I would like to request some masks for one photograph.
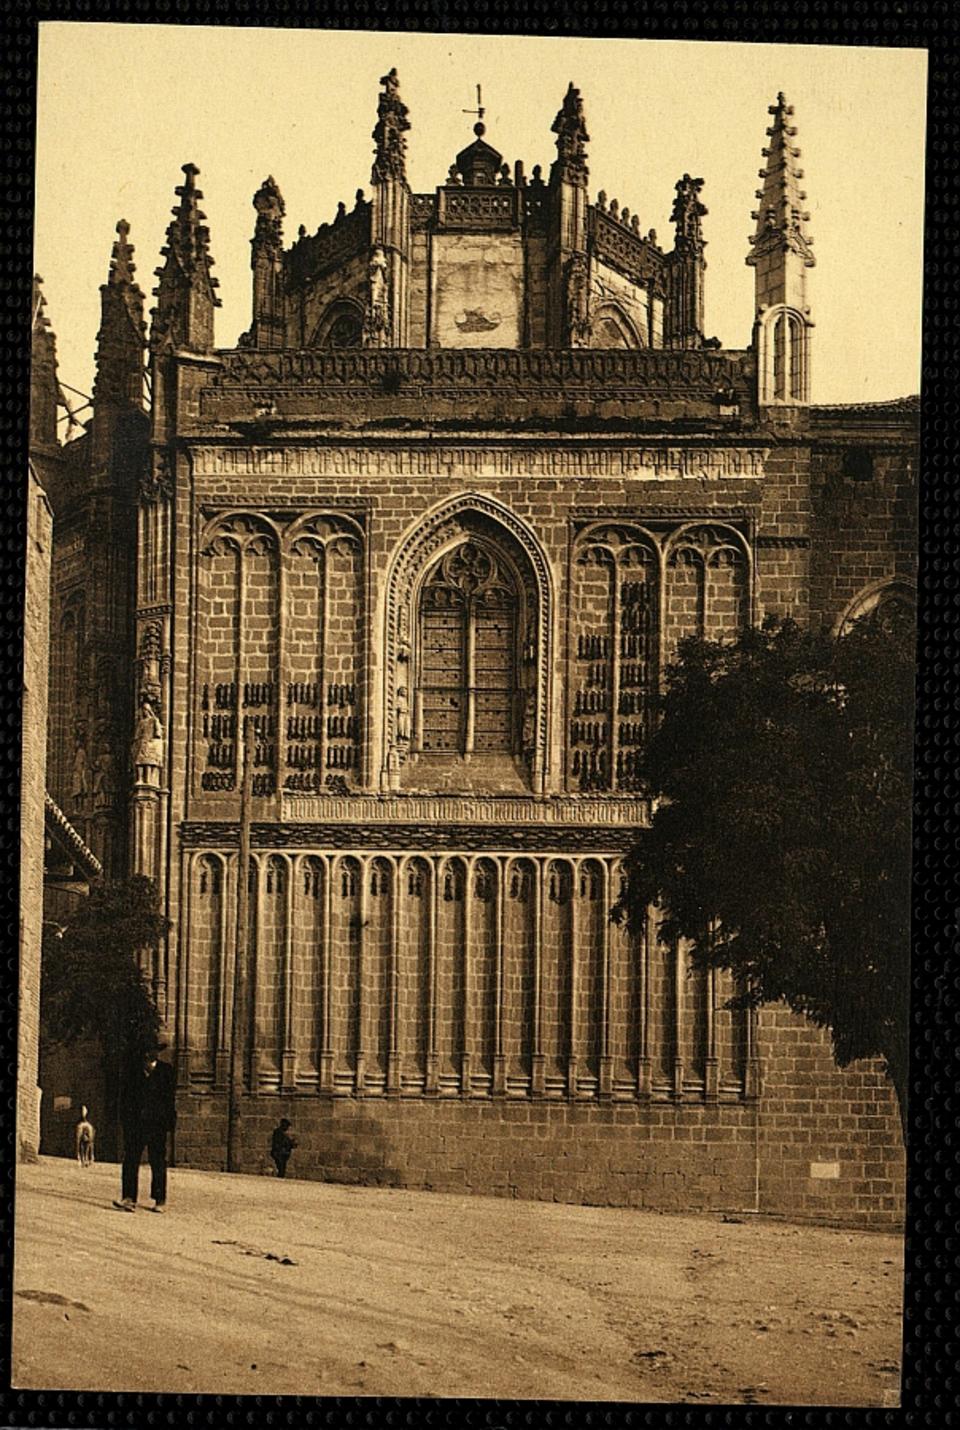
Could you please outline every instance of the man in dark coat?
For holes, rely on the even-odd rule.
[[[162,1214],[166,1209],[167,1174],[166,1161],[168,1135],[174,1130],[176,1119],[174,1070],[169,1063],[159,1060],[158,1054],[167,1047],[165,1039],[158,1039],[154,1048],[130,1069],[121,1089],[120,1116],[123,1138],[122,1189],[121,1199],[112,1204],[119,1209],[132,1212],[137,1204],[140,1165],[144,1148],[147,1152],[151,1170],[151,1196],[154,1203],[152,1210]]]
[[[282,1118],[273,1132],[271,1140],[271,1156],[276,1166],[278,1177],[285,1177],[287,1164],[293,1150],[297,1145],[297,1140],[290,1130],[292,1125],[288,1119]]]

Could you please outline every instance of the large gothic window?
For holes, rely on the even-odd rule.
[[[358,302],[348,299],[334,301],[324,311],[314,331],[310,346],[314,347],[342,349],[362,346],[363,320],[363,311]]]
[[[517,747],[516,713],[518,701],[517,636],[518,595],[512,574],[490,549],[469,539],[443,557],[422,586],[419,616],[419,656],[415,711],[415,748],[423,753],[512,755]]]

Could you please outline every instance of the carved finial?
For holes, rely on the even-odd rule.
[[[800,189],[799,181],[803,174],[796,161],[800,158],[800,150],[791,143],[797,132],[796,127],[787,122],[794,112],[781,91],[776,101],[768,110],[774,121],[766,132],[771,142],[761,150],[766,164],[758,173],[764,185],[755,193],[760,202],[753,214],[756,224],[755,232],[750,241],[752,250],[746,260],[749,265],[754,265],[760,252],[767,253],[778,247],[784,252],[793,252],[802,258],[804,266],[814,266],[812,239],[805,233],[804,224],[810,220],[803,207],[806,196]]]
[[[46,300],[42,290],[43,278],[38,274],[34,274],[33,281],[32,322],[34,328],[49,329],[51,324],[45,312]]]
[[[282,220],[285,213],[285,206],[279,188],[272,176],[268,176],[255,194],[252,201],[257,213],[256,227],[253,242],[255,252],[262,247],[277,249],[282,248]]]
[[[254,206],[259,214],[281,217],[285,214],[285,207],[283,199],[275,179],[271,175],[266,178],[255,194],[252,201]]]
[[[589,141],[589,135],[586,128],[584,111],[580,92],[570,81],[561,107],[552,126],[552,132],[557,135],[557,147],[559,161],[582,165],[586,155],[586,145]]]
[[[134,247],[128,241],[130,226],[126,220],[121,219],[116,226],[117,240],[113,243],[108,279],[109,284],[132,283],[136,269],[133,260]]]
[[[708,212],[699,197],[704,182],[702,178],[693,178],[685,173],[675,186],[676,191],[671,218],[676,227],[676,249],[691,248],[702,249],[704,245],[702,234],[701,218]]]
[[[405,157],[406,141],[403,134],[409,130],[408,109],[400,99],[397,72],[394,67],[380,81],[382,88],[378,101],[378,119],[373,134],[376,148],[371,183],[378,184],[390,179],[405,180]]]
[[[219,286],[218,281],[208,273],[214,262],[209,252],[209,231],[204,222],[206,215],[199,209],[199,201],[204,197],[195,182],[199,169],[190,162],[181,167],[186,180],[174,190],[181,202],[171,210],[173,220],[167,229],[167,245],[160,251],[165,258],[174,260],[189,279],[199,272],[206,278],[212,288]],[[157,276],[162,276],[164,270],[157,269]]]
[[[219,281],[210,272],[214,262],[209,251],[209,235],[199,203],[203,196],[196,186],[197,166],[189,163],[182,166],[185,182],[174,189],[181,202],[172,210],[173,219],[168,227],[166,244],[160,251],[166,263],[155,271],[161,283],[152,291],[158,299],[151,332],[151,346],[156,352],[165,342],[205,350],[213,344],[213,308],[221,306],[215,293]],[[187,301],[186,293],[203,294],[204,303],[198,308]]]
[[[96,403],[119,403],[140,408],[143,399],[144,296],[135,280],[134,248],[129,241],[130,225],[122,218],[116,225],[116,237],[112,246],[107,282],[101,286],[101,320],[97,338],[96,371],[93,391]],[[98,405],[95,410],[95,422],[102,410]]]

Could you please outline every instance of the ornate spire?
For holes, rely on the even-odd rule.
[[[205,224],[206,215],[198,207],[203,194],[195,185],[199,169],[189,162],[181,167],[185,177],[184,184],[176,186],[174,191],[181,201],[172,211],[173,221],[167,229],[167,244],[161,251],[162,256],[172,259],[180,268],[183,274],[192,281],[198,277],[206,280],[211,288],[218,287],[218,280],[209,275],[213,260],[209,251],[209,230]]]
[[[95,401],[142,407],[143,389],[143,352],[145,344],[144,295],[134,279],[136,266],[133,260],[134,248],[129,242],[129,224],[121,219],[116,226],[117,239],[113,243],[107,281],[101,288],[101,319],[96,357]]]
[[[43,445],[52,447],[57,444],[57,411],[59,396],[57,377],[56,341],[45,311],[46,304],[41,285],[43,280],[34,274],[32,296],[31,391],[30,412],[30,446]]]
[[[387,75],[380,79],[382,91],[378,99],[378,120],[372,136],[376,146],[371,183],[378,184],[390,179],[405,181],[405,159],[406,141],[403,134],[410,129],[407,108],[399,97],[399,83],[396,69],[392,68]]]
[[[285,212],[285,205],[278,186],[272,176],[268,176],[255,194],[252,201],[257,213],[255,233],[253,243],[255,256],[258,248],[277,249],[282,248],[282,222]]]
[[[173,344],[204,350],[213,345],[213,308],[221,306],[214,290],[220,285],[210,272],[214,262],[209,251],[209,231],[204,222],[206,216],[198,207],[203,194],[196,186],[197,167],[189,162],[183,166],[184,183],[174,189],[181,202],[172,210],[173,219],[168,227],[166,244],[160,251],[166,263],[155,271],[160,281],[153,293],[158,299],[151,336],[151,345],[155,348],[168,338]]]
[[[701,219],[709,212],[700,201],[700,193],[704,182],[702,178],[693,179],[690,175],[685,173],[675,186],[676,194],[670,219],[676,227],[675,248],[678,252],[682,250],[693,251],[701,251],[705,245],[702,234]]]
[[[552,126],[552,132],[558,136],[556,141],[558,156],[553,166],[553,176],[562,181],[585,184],[587,179],[586,146],[589,141],[580,91],[570,82],[561,107]]]
[[[282,347],[284,324],[283,243],[282,224],[285,208],[278,186],[272,176],[268,176],[255,194],[252,201],[257,213],[254,237],[251,241],[251,265],[253,272],[253,321],[251,331],[242,338],[240,344],[272,349]]]
[[[108,278],[109,285],[133,284],[136,267],[133,261],[134,248],[128,241],[130,226],[126,220],[121,219],[116,226],[117,240],[113,243]]]
[[[745,261],[753,267],[761,256],[775,251],[792,252],[800,257],[806,267],[814,266],[815,260],[811,250],[812,241],[803,229],[810,216],[803,208],[807,196],[799,187],[804,172],[796,165],[802,152],[790,142],[797,135],[796,127],[788,123],[794,112],[781,91],[768,111],[774,122],[766,131],[771,143],[762,150],[766,166],[758,173],[764,185],[755,192],[761,206],[750,215],[756,222],[755,234],[750,240],[752,250]]]

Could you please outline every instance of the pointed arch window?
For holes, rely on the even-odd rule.
[[[513,574],[490,547],[468,539],[449,552],[433,569],[422,586],[419,605],[419,656],[415,705],[415,746],[421,753],[510,755],[516,751],[516,716],[519,684],[517,650],[520,595]]]

